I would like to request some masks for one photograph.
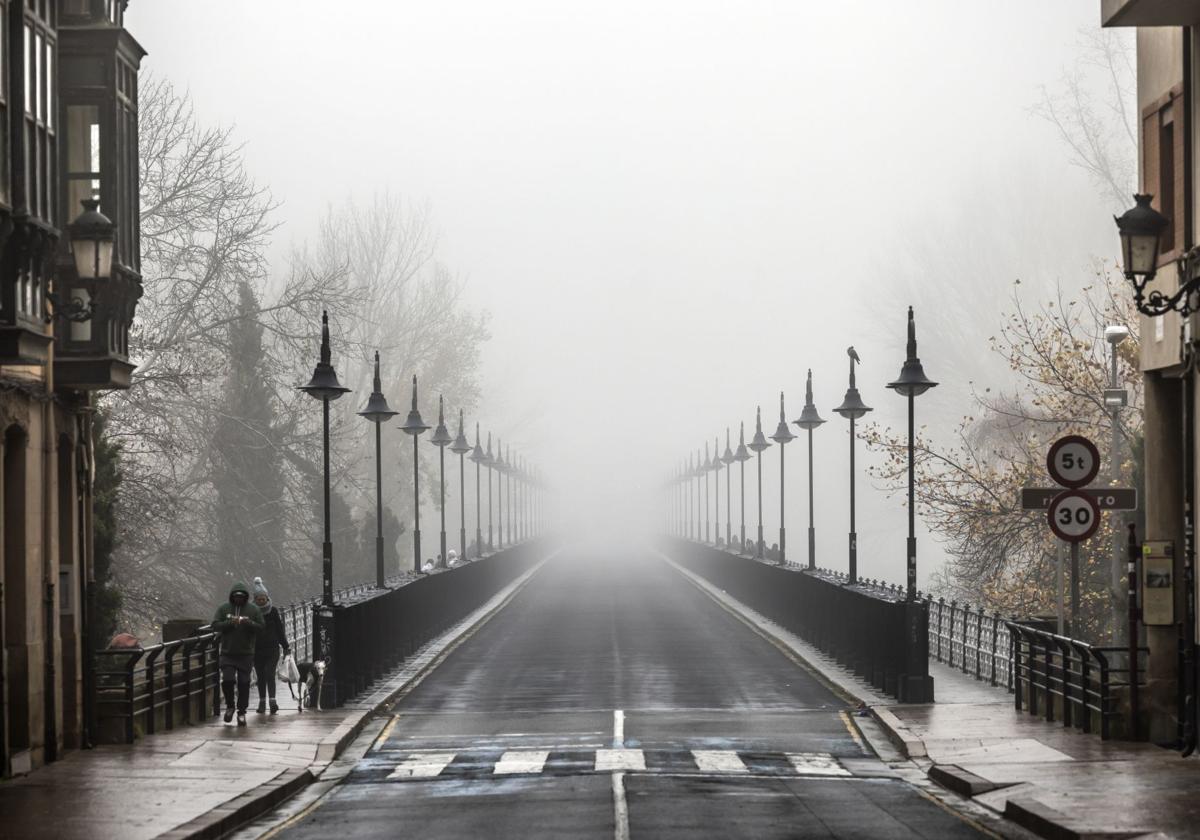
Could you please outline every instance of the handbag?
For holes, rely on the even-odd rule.
[[[299,671],[293,656],[290,653],[281,659],[277,669],[277,678],[282,681],[290,684],[299,682]]]

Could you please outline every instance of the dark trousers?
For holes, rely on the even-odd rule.
[[[254,659],[254,667],[258,689],[258,695],[261,701],[264,697],[276,698],[276,670],[280,656],[279,646],[275,646],[265,651],[256,651]]]
[[[221,684],[227,708],[235,706],[234,688],[236,683],[237,694],[236,699],[236,709],[243,714],[247,708],[249,699],[250,675],[254,657],[250,654],[240,655],[221,654],[219,661],[221,674]]]

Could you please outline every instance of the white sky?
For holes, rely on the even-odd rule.
[[[938,284],[976,284],[992,297],[1015,277],[1078,278],[1092,255],[1109,256],[1116,245],[1110,217],[1083,176],[1066,166],[1063,146],[1028,109],[1076,58],[1079,28],[1099,25],[1099,0],[1012,0],[1008,2],[649,2],[454,2],[271,0],[134,0],[126,24],[150,52],[143,67],[191,90],[201,120],[236,125],[252,173],[284,202],[277,254],[310,233],[326,204],[384,188],[430,203],[442,236],[441,258],[469,279],[468,299],[492,314],[493,338],[485,352],[483,420],[571,488],[563,504],[609,527],[632,522],[647,510],[655,482],[693,449],[763,406],[769,435],[781,387],[788,392],[789,420],[800,413],[805,368],[813,367],[820,410],[831,422],[819,431],[817,531],[822,564],[845,567],[846,424],[830,412],[845,388],[846,345],[855,344],[863,358],[859,388],[881,422],[901,423],[903,402],[881,386],[897,375],[903,356],[903,289],[923,288],[917,315],[921,337],[939,332]],[[903,580],[904,510],[862,480],[859,495],[860,568],[865,575]],[[941,357],[923,343],[925,368],[947,384],[922,398],[919,411],[946,418],[969,412],[964,383],[946,379]],[[788,449],[789,547],[794,557],[804,551],[804,458],[799,442]],[[972,255],[978,269],[954,276],[921,276],[919,252],[942,249]],[[936,348],[957,360],[987,353],[985,335],[972,345]],[[774,493],[765,498],[768,543],[778,526]],[[779,481],[773,449],[764,461],[768,489]]]

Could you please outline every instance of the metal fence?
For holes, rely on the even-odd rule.
[[[218,662],[219,636],[204,625],[186,638],[135,649],[108,649],[93,652],[95,740],[102,743],[133,743],[138,735],[170,730],[178,726],[200,722],[218,713],[221,705]],[[456,573],[480,564],[472,563],[444,572],[420,576],[408,571],[387,579],[384,590],[367,583],[336,590],[335,603],[340,611],[355,614],[367,608],[360,606],[407,588],[415,581],[445,576],[448,580],[438,588],[444,613],[459,600],[466,604],[471,598],[456,598],[450,579],[481,577]],[[320,601],[314,598],[278,607],[292,653],[298,661],[312,661],[315,648],[314,625]],[[383,640],[406,653],[411,652],[417,639],[424,641],[432,622],[408,624],[408,636]],[[481,560],[483,564],[498,562],[508,551]],[[461,595],[476,597],[475,587],[461,587]],[[366,685],[361,677],[351,685]],[[521,545],[507,551],[521,550]]]

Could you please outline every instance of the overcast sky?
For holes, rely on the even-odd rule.
[[[271,0],[134,0],[126,24],[150,53],[142,67],[190,90],[202,121],[236,125],[252,173],[283,202],[277,256],[308,235],[328,203],[386,188],[429,203],[442,234],[441,258],[468,279],[468,299],[492,315],[493,338],[485,350],[481,418],[572,489],[563,504],[611,528],[649,510],[655,485],[686,454],[763,406],[770,435],[780,389],[787,390],[790,420],[800,413],[805,368],[813,367],[819,407],[831,422],[819,431],[817,516],[822,564],[845,568],[847,425],[829,410],[843,398],[849,343],[861,353],[860,388],[881,422],[901,422],[903,402],[881,386],[896,376],[903,358],[904,304],[916,296],[926,370],[946,384],[921,399],[920,410],[941,418],[967,413],[964,383],[946,378],[951,361],[987,354],[985,335],[967,346],[941,347],[933,340],[950,314],[935,305],[945,284],[977,285],[988,301],[1014,278],[1078,280],[1092,256],[1111,256],[1115,246],[1111,217],[1084,176],[1068,167],[1062,143],[1029,109],[1077,58],[1079,29],[1099,24],[1099,0],[1010,0],[1006,3],[944,2],[682,2],[454,2]],[[903,580],[904,508],[860,483],[860,564],[865,575]],[[788,448],[790,549],[804,548],[803,450]],[[970,271],[938,273],[927,254],[945,249],[972,255]],[[766,496],[768,543],[778,528],[777,495]],[[779,482],[774,448],[764,461],[768,489]]]

